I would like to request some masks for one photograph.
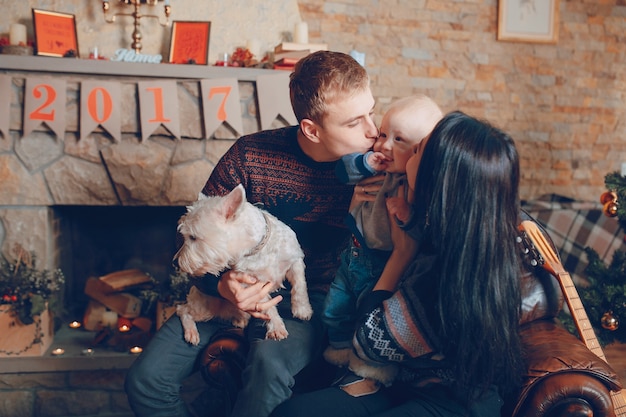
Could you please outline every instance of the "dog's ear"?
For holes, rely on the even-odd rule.
[[[226,220],[232,220],[237,216],[239,212],[244,206],[246,202],[245,190],[242,184],[240,184],[236,187],[227,195],[225,197],[223,204],[225,215]]]

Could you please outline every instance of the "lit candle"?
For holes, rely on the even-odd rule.
[[[130,353],[137,354],[141,353],[143,349],[142,348],[138,346],[135,346],[130,349]]]
[[[61,348],[56,348],[50,353],[54,356],[60,356],[64,354],[65,352],[65,350]]]
[[[94,350],[92,348],[88,348],[81,351],[82,355],[88,356],[92,356],[94,354]]]
[[[69,325],[70,328],[76,329],[81,327],[81,323],[77,321],[72,321]]]
[[[130,330],[130,326],[129,326],[125,324],[124,324],[120,326],[119,329],[120,332],[128,332]]]
[[[10,45],[17,45],[26,46],[27,42],[26,29],[26,25],[15,23],[10,25]]]
[[[294,37],[294,41],[295,43],[304,44],[308,43],[308,26],[306,22],[299,22],[295,24]]]

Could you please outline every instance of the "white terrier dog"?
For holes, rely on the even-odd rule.
[[[308,296],[304,271],[304,254],[293,230],[270,214],[247,202],[244,187],[240,184],[227,195],[211,197],[200,194],[198,199],[179,220],[178,230],[184,239],[183,245],[174,257],[182,271],[194,276],[202,276],[208,273],[216,275],[227,269],[247,273],[262,281],[270,282],[274,291],[283,287],[283,282],[286,278],[292,286],[291,292],[292,312],[294,317],[308,321],[313,314]],[[251,316],[226,300],[206,295],[193,287],[187,297],[187,303],[176,307],[185,332],[185,339],[196,346],[199,342],[199,336],[195,322],[221,318],[239,327],[245,327]],[[275,306],[266,311],[270,318],[267,324],[266,339],[285,339],[289,335]]]

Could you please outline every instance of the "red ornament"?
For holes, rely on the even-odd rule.
[[[609,201],[604,204],[603,208],[603,212],[605,216],[609,217],[613,217],[617,216],[618,204],[613,201]]]

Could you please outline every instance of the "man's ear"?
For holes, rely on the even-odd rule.
[[[312,142],[316,143],[320,143],[319,134],[319,127],[316,123],[309,119],[302,119],[300,122],[300,128],[306,138]]]

